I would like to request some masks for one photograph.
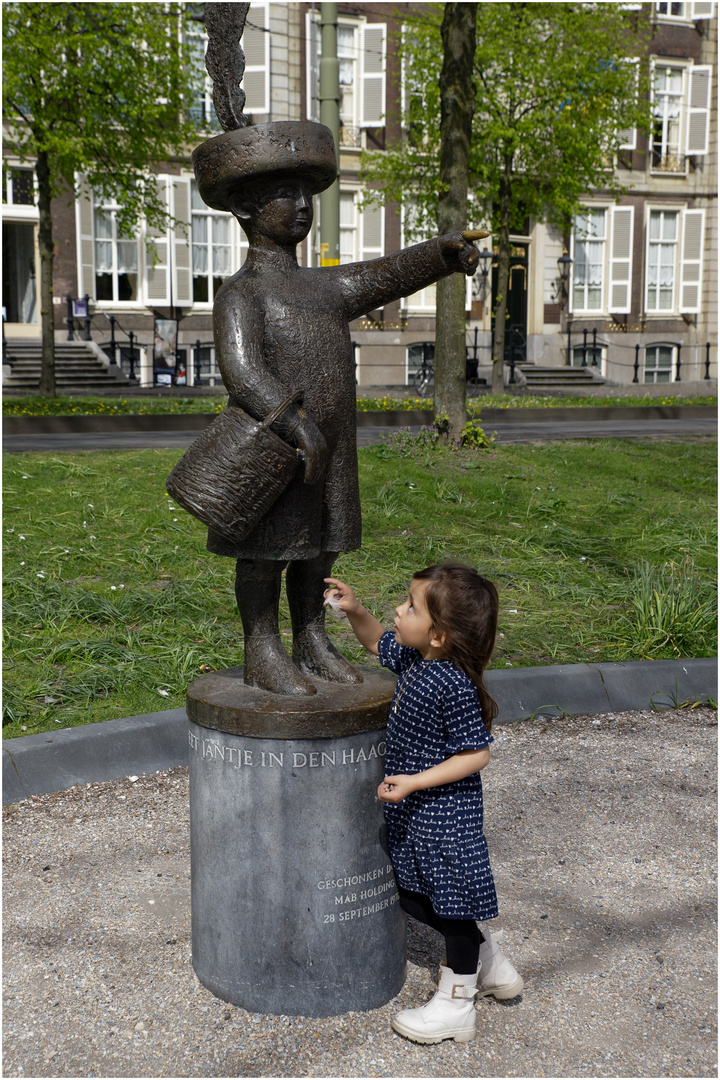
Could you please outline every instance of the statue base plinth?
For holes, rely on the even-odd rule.
[[[387,846],[384,816],[375,792],[384,775],[385,727],[395,680],[386,672],[364,667],[362,684],[320,683],[316,696],[293,699],[243,686],[241,669],[213,673],[193,683],[188,692],[190,780],[193,966],[201,982],[218,997],[253,1012],[324,1017],[381,1007],[401,990],[406,974],[405,927]],[[332,733],[322,738],[313,733],[319,728]],[[277,730],[293,734],[278,738]]]

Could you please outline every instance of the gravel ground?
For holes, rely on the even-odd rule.
[[[194,977],[190,953],[188,780],[184,768],[35,797],[4,810],[4,1077],[303,1077],[716,1076],[716,714],[700,708],[666,713],[634,712],[594,717],[565,717],[497,729],[492,762],[485,774],[486,826],[506,934],[505,950],[527,980],[524,994],[508,1004],[485,998],[478,1003],[478,1037],[473,1043],[418,1046],[392,1032],[388,1019],[398,1008],[421,1004],[431,995],[441,954],[440,938],[425,928],[410,924],[408,980],[398,997],[380,1010],[321,1020],[251,1014],[214,998]]]

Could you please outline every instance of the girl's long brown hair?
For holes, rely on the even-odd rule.
[[[425,602],[436,634],[444,636],[444,654],[468,676],[476,687],[486,728],[490,731],[499,708],[485,686],[483,674],[491,656],[495,641],[498,617],[498,595],[495,586],[469,566],[459,562],[447,562],[431,566],[415,574],[414,580],[429,581],[425,594]]]

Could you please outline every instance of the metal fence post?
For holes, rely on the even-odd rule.
[[[89,307],[90,298],[88,294],[85,294],[86,315],[85,320],[85,329],[84,340],[88,341],[92,341],[91,330],[91,321]]]
[[[71,295],[66,295],[67,309],[67,314],[66,321],[68,329],[68,334],[67,341],[74,341],[73,326],[72,301]]]
[[[201,367],[200,348],[201,348],[199,339],[197,338],[193,352],[193,386],[200,386],[200,373]]]
[[[638,377],[639,367],[639,358],[640,344],[636,344],[635,349],[635,355],[634,372],[633,383],[638,383],[639,381]]]
[[[107,317],[109,318],[111,330],[111,341],[110,339],[111,355],[110,364],[117,366],[117,345],[115,337],[115,324],[116,320],[115,316],[111,315]]]
[[[679,382],[681,381],[681,377],[680,373],[681,367],[681,354],[682,344],[677,344],[677,358],[676,377],[676,381]]]
[[[710,355],[711,343],[707,341],[706,346],[706,358],[705,362],[706,370],[704,378],[709,381],[710,377]]]
[[[135,364],[134,342],[135,334],[131,331],[129,332],[130,350],[130,354],[129,358],[130,362],[130,372],[129,377],[132,381],[135,379],[134,362]]]

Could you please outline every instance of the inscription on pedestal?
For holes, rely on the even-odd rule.
[[[247,768],[273,768],[291,770],[349,766],[384,757],[386,745],[384,740],[374,743],[341,749],[303,752],[293,751],[258,751],[256,741],[249,741],[247,746],[228,745],[219,737],[201,737],[189,731],[189,748],[205,760],[227,765],[236,769]]]
[[[373,915],[394,905],[399,901],[392,865],[389,861],[385,866],[358,875],[347,875],[332,879],[318,881],[317,888],[326,892],[333,892],[334,908],[322,916],[323,924],[346,923]]]

